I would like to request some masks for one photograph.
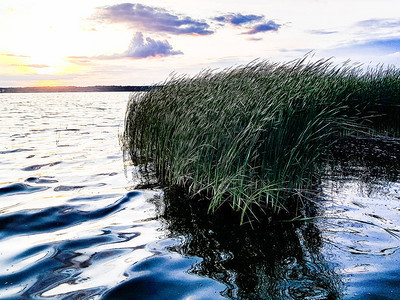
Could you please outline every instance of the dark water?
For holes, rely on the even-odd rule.
[[[0,94],[0,299],[291,299],[400,299],[400,253],[400,183],[396,165],[390,164],[383,170],[364,163],[338,163],[328,168],[321,180],[318,193],[311,196],[312,204],[306,207],[309,220],[268,225],[256,225],[254,230],[231,223],[236,218],[227,211],[221,211],[215,216],[206,215],[203,204],[173,189],[135,189],[141,181],[137,168],[124,163],[118,137],[121,130],[128,93],[61,93],[57,94]]]

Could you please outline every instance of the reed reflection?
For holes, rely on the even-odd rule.
[[[207,202],[203,200],[189,197],[181,190],[174,188],[170,188],[165,190],[164,199],[164,211],[162,215],[167,229],[172,237],[183,236],[182,243],[175,245],[169,249],[185,256],[196,256],[202,258],[201,262],[192,266],[189,272],[208,277],[224,283],[227,287],[224,292],[224,296],[235,299],[338,299],[341,293],[342,285],[339,276],[335,273],[333,264],[325,259],[320,250],[323,244],[320,230],[314,223],[294,222],[267,222],[253,223],[251,228],[248,224],[240,225],[240,217],[234,213],[230,207],[222,207],[213,215],[207,214]],[[318,209],[310,203],[306,212],[311,216],[318,214]]]

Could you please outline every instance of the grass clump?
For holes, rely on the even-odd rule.
[[[322,157],[330,141],[344,132],[352,133],[362,122],[377,114],[377,109],[385,106],[387,101],[399,102],[399,72],[393,69],[364,72],[359,68],[333,66],[329,59],[309,63],[305,57],[289,63],[273,63],[266,61],[257,61],[247,65],[216,72],[204,71],[193,77],[175,76],[167,80],[161,87],[142,94],[133,94],[128,105],[123,142],[134,163],[153,167],[161,183],[185,186],[190,192],[207,195],[210,201],[209,210],[213,211],[225,203],[242,213],[242,220],[247,213],[253,214],[255,208],[275,214],[289,210],[297,205],[294,195],[303,190],[311,188]]]

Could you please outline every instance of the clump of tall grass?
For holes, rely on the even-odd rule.
[[[363,118],[371,115],[370,110],[376,109],[376,99],[383,103],[399,97],[399,72],[394,69],[363,72],[360,68],[353,68],[346,65],[335,67],[328,59],[309,63],[305,57],[289,63],[274,63],[266,61],[256,61],[247,65],[223,70],[219,72],[204,71],[193,77],[173,76],[158,88],[141,95],[133,94],[128,105],[123,138],[124,144],[134,162],[153,167],[161,183],[184,186],[192,193],[201,193],[209,197],[211,212],[226,202],[242,213],[242,219],[248,213],[252,213],[256,207],[276,214],[293,206],[294,195],[305,189],[312,187],[315,173],[318,169],[321,157],[332,138],[344,132],[353,132]]]
[[[375,134],[381,134],[395,136],[399,136],[400,122],[400,70],[393,66],[385,67],[380,65],[375,68],[369,68],[364,72],[360,69],[354,69],[351,75],[346,78],[349,85],[349,97],[348,104],[353,110],[348,113],[354,115],[354,107],[359,112],[358,116],[363,120],[368,120],[365,123],[368,127],[370,133]]]

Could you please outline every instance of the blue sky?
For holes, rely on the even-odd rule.
[[[71,85],[138,85],[158,83],[166,79],[171,73],[194,74],[206,68],[219,69],[247,63],[255,59],[267,59],[275,61],[285,61],[300,57],[312,50],[315,58],[331,57],[337,65],[349,59],[355,63],[373,66],[380,63],[400,66],[400,2],[392,0],[371,1],[317,0],[248,1],[224,0],[181,1],[174,0],[131,2],[108,0],[35,0],[1,0],[0,5],[0,86]]]

